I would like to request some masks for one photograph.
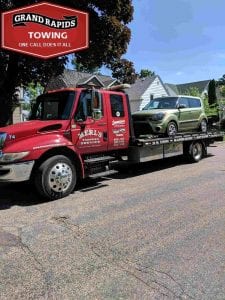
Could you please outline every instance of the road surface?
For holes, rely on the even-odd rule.
[[[209,156],[196,164],[187,164],[181,159],[171,159],[143,165],[127,172],[98,180],[89,180],[82,183],[75,192],[68,197],[55,201],[46,201],[40,198],[29,185],[23,184],[0,185],[0,299],[131,299],[225,299],[225,142],[209,148]]]

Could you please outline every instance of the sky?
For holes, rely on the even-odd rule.
[[[124,57],[125,58],[133,61],[135,68],[138,72],[142,69],[150,69],[160,76],[164,83],[184,83],[210,79],[219,79],[225,72],[225,0],[133,0],[134,10],[134,19],[129,25],[132,35],[128,50]]]

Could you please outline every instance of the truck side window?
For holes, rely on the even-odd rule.
[[[75,114],[75,120],[86,120],[88,116],[89,117],[93,117],[93,111],[97,109],[101,110],[102,113],[102,100],[99,93],[96,91],[95,91],[93,96],[93,90],[87,90],[82,92],[81,93],[78,105],[77,110]]]
[[[124,112],[123,97],[120,95],[115,94],[111,94],[110,96],[110,100],[112,116],[115,117],[124,117]]]

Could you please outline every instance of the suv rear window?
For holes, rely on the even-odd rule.
[[[200,99],[196,98],[189,98],[189,103],[190,107],[201,107],[201,103]]]

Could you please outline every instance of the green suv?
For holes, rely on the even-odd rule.
[[[166,97],[156,98],[152,100],[140,111],[133,113],[132,116],[134,123],[135,130],[138,135],[153,133],[160,134],[165,134],[168,136],[176,135],[178,131],[179,132],[186,131],[198,130],[202,132],[207,132],[207,118],[204,109],[203,104],[201,99],[197,97],[185,96],[179,96],[175,97]]]

